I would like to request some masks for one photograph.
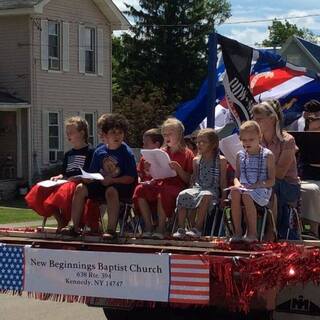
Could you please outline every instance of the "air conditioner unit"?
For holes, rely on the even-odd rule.
[[[61,160],[62,162],[64,158],[64,151],[57,151],[57,159],[60,163]]]
[[[56,163],[58,160],[58,150],[49,150],[49,162],[52,163]]]

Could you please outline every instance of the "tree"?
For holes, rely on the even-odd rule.
[[[166,105],[165,102],[166,98],[162,90],[157,88],[149,89],[147,92],[144,88],[134,87],[131,92],[131,94],[124,97],[118,101],[114,102],[113,111],[123,115],[129,120],[129,130],[127,140],[128,144],[132,147],[141,147],[142,143],[142,136],[145,131],[151,128],[158,127],[167,117],[172,111],[171,107]]]
[[[118,87],[123,95],[129,95],[133,86],[153,88],[157,87],[164,91],[167,105],[175,104],[180,101],[189,99],[193,97],[207,73],[207,39],[214,27],[220,24],[230,16],[230,5],[228,0],[139,0],[139,10],[127,4],[128,14],[136,21],[131,29],[132,35],[128,34],[123,35],[120,44],[124,47],[117,59],[118,66],[115,70],[114,78]]]
[[[264,40],[262,43],[263,46],[269,47],[273,47],[282,46],[286,41],[289,37],[295,35],[300,37],[309,41],[316,41],[315,36],[312,31],[306,28],[298,28],[296,24],[291,24],[286,19],[284,23],[276,19],[274,19],[271,26],[268,27],[269,33],[269,38]]]

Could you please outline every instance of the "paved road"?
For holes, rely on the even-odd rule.
[[[19,297],[0,294],[0,319],[11,320],[107,320],[101,308],[94,308],[78,303],[59,303],[48,301],[41,301],[25,297]]]

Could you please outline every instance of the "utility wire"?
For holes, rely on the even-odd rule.
[[[283,20],[300,19],[310,17],[318,17],[320,16],[320,12],[319,14],[312,14],[301,16],[282,17],[278,18],[277,17],[266,19],[248,20],[240,21],[235,21],[225,22],[222,24],[244,24],[262,22],[271,22],[275,20]]]

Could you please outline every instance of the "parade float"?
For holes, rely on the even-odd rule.
[[[135,234],[128,233],[109,241],[100,234],[84,234],[77,237],[73,237],[57,234],[53,228],[41,227],[37,228],[0,228],[0,292],[17,295],[26,294],[31,298],[64,302],[78,302],[104,308],[106,316],[111,320],[127,318],[132,311],[147,310],[149,315],[162,309],[173,310],[183,309],[202,310],[214,308],[247,314],[254,310],[265,311],[268,318],[285,319],[290,314],[301,315],[301,319],[320,317],[319,285],[320,277],[320,241],[311,240],[247,243],[230,243],[227,237],[203,237],[196,241],[179,241],[169,238],[162,240],[142,239]],[[208,105],[207,111],[208,125],[213,126],[211,105],[215,105],[217,94],[209,91],[207,95]],[[239,109],[234,115],[235,120],[240,122],[250,115],[250,110]],[[184,110],[184,115],[191,121],[195,120],[193,106],[189,111]],[[209,72],[208,86],[220,75]],[[187,119],[182,119],[184,123],[188,123]],[[197,115],[204,116],[197,110]]]

